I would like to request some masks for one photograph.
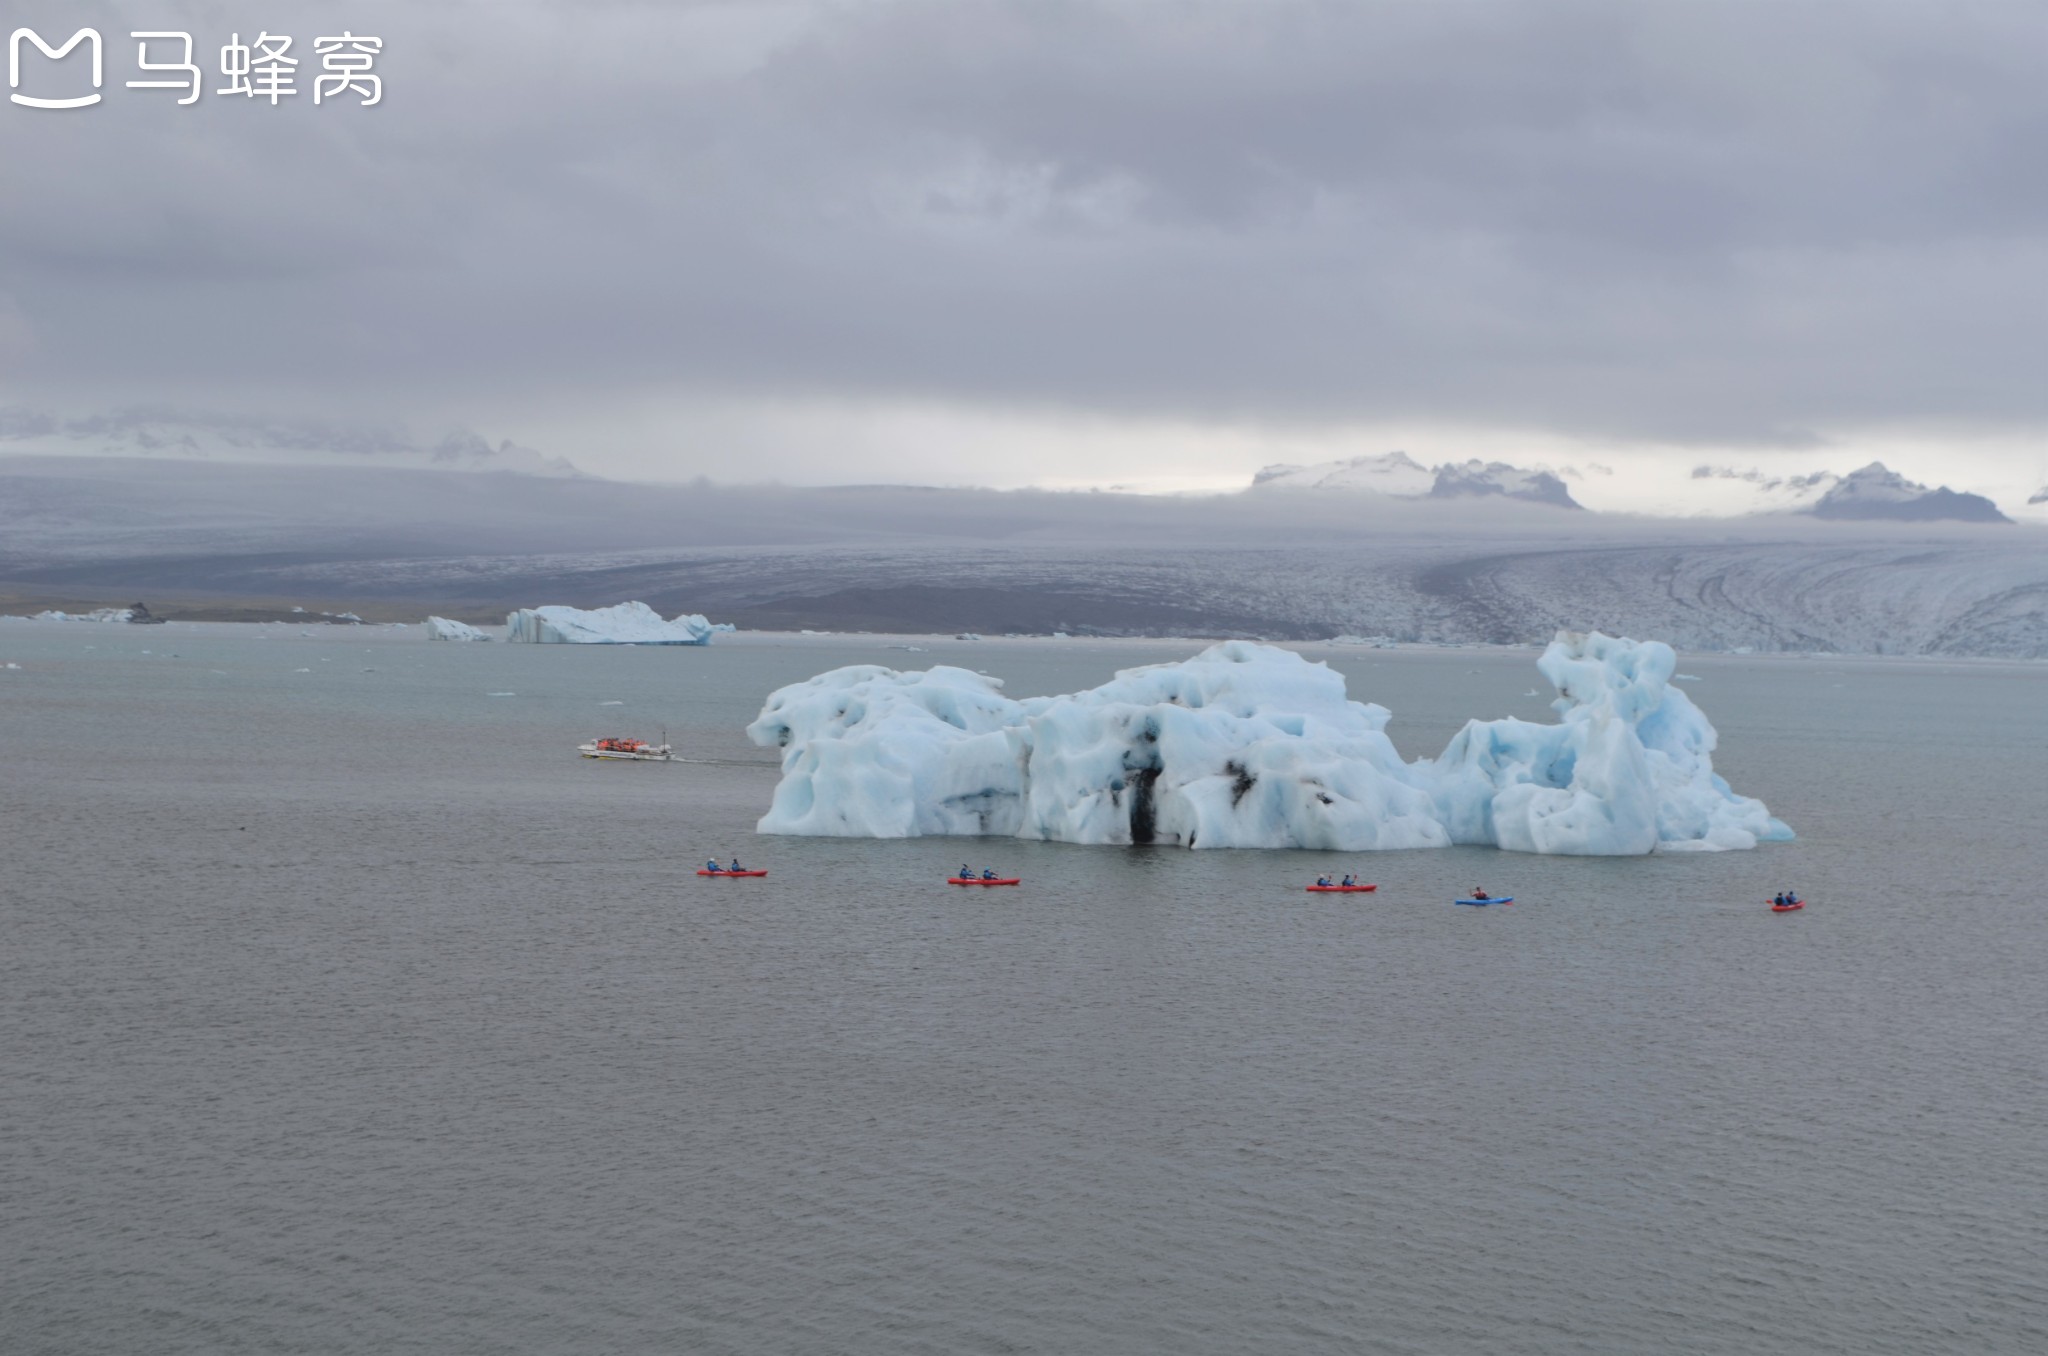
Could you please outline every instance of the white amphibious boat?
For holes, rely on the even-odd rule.
[[[582,757],[591,758],[648,761],[676,761],[669,743],[653,744],[643,740],[611,737],[585,742],[578,747]]]

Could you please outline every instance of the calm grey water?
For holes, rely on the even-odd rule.
[[[773,775],[759,766],[597,764],[571,754],[593,733],[669,734],[704,758],[761,759],[737,732],[770,687],[843,662],[960,662],[1008,677],[1013,695],[1077,688],[1189,645],[937,642],[915,655],[856,638],[750,639],[705,651],[434,645],[388,631],[2,624],[0,744],[0,1348],[9,1353],[352,1352],[2011,1352],[2048,1349],[2048,953],[2040,894],[2048,669],[2017,666],[1686,657],[1692,692],[1722,731],[1721,771],[1795,825],[1801,841],[1743,854],[1570,861],[1465,849],[1361,858],[1065,847],[1003,840],[878,842],[754,838]],[[1389,704],[1404,752],[1433,753],[1466,716],[1544,715],[1532,654],[1332,652],[1356,695]],[[962,858],[1025,874],[1023,889],[969,894],[937,883]],[[1307,878],[1359,864],[1378,896],[1304,896]],[[705,881],[688,873],[712,852],[773,868],[765,881]],[[1522,900],[1512,910],[1451,908],[1449,897],[1479,883]],[[1773,917],[1758,901],[1785,885],[1814,899],[1805,913]]]

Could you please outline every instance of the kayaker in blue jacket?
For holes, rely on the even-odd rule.
[[[1316,884],[1320,888],[1325,888],[1330,887],[1332,883],[1330,878],[1326,875],[1318,876]]]
[[[707,871],[713,873],[723,873],[723,869],[716,860],[707,860],[706,867]]]
[[[984,868],[981,877],[984,880],[993,880],[998,878],[995,872],[991,869]]]
[[[1357,882],[1354,874],[1346,874],[1343,878],[1341,884],[1347,887],[1355,886]]]
[[[742,867],[738,858],[734,858],[729,869],[731,873],[738,873],[742,871]]]

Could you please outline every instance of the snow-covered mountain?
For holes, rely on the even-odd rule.
[[[505,440],[494,445],[474,431],[456,430],[431,443],[418,440],[402,428],[139,408],[79,417],[62,417],[20,407],[0,407],[0,454],[101,456],[288,465],[339,465],[506,473],[571,479],[585,474],[564,458],[548,456]]]
[[[1436,498],[1475,496],[1503,496],[1510,499],[1574,509],[1583,508],[1571,496],[1562,479],[1548,469],[1527,470],[1499,462],[1484,462],[1474,459],[1460,464],[1447,464],[1436,468],[1436,479],[1429,493]]]
[[[1267,465],[1254,475],[1251,489],[1364,491],[1401,497],[1419,497],[1430,493],[1436,474],[1400,450],[1377,456],[1368,456],[1304,465],[1281,463]]]
[[[1843,520],[2011,522],[1992,501],[1979,495],[1955,492],[1944,486],[1932,489],[1889,470],[1880,462],[1874,462],[1845,476],[1826,491],[1810,510],[1815,517]]]
[[[1488,496],[1579,509],[1561,478],[1547,469],[1526,470],[1505,463],[1474,460],[1428,468],[1399,450],[1391,453],[1304,465],[1272,464],[1255,473],[1251,490],[1364,492],[1400,498]]]
[[[1988,498],[1943,487],[1931,489],[1890,470],[1879,461],[1842,476],[1824,470],[1802,475],[1774,475],[1754,469],[1699,466],[1692,473],[1696,501],[1700,512],[1715,514],[1801,513],[1824,519],[1843,520],[2010,522]]]

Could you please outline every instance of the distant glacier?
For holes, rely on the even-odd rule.
[[[546,598],[587,608],[637,598],[667,617],[701,614],[756,629],[998,634],[1013,632],[1319,640],[1348,635],[1414,642],[1538,644],[1559,628],[1658,636],[1683,649],[2048,658],[2048,527],[2036,522],[1974,524],[1841,522],[1796,512],[1714,521],[1633,518],[1521,503],[1501,494],[1453,497],[1273,492],[1190,498],[853,487],[834,489],[633,486],[540,477],[65,458],[0,458],[0,587],[17,611],[78,610],[145,597],[296,599],[414,605],[413,615],[507,613]],[[1412,494],[1434,474],[1391,463],[1363,469]],[[1801,482],[1798,494],[1815,501],[1835,486]],[[1695,483],[1751,488],[1747,479],[1705,478]],[[1883,488],[1911,507],[1918,490]]]

